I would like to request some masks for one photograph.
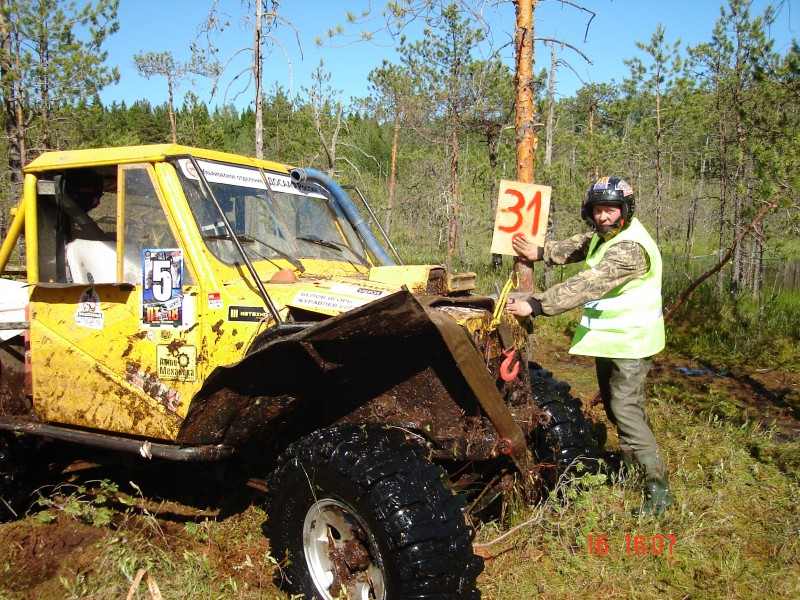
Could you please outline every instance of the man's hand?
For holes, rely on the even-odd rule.
[[[543,248],[527,240],[523,235],[519,235],[512,238],[512,247],[517,254],[525,260],[533,262],[542,260],[543,256]]]
[[[513,298],[509,298],[506,302],[506,309],[508,313],[518,317],[524,317],[529,316],[533,312],[530,304],[526,301]]]

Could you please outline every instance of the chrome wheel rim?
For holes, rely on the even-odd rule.
[[[385,577],[378,550],[367,526],[350,505],[339,500],[329,498],[316,501],[309,509],[304,520],[303,531],[304,553],[310,575],[318,591],[327,600],[343,597],[361,600],[385,600]]]

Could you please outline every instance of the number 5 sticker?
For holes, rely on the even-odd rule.
[[[521,235],[540,246],[544,245],[549,210],[551,187],[513,181],[501,180],[500,184],[494,230],[491,249],[492,253],[516,256],[511,244],[513,238]]]
[[[153,274],[152,289],[153,298],[160,302],[164,302],[170,299],[172,295],[173,283],[171,272],[172,261],[168,260],[152,260],[152,272]]]

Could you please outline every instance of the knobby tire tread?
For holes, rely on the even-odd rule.
[[[600,452],[591,423],[584,413],[579,399],[570,395],[570,386],[553,378],[551,372],[544,370],[531,370],[531,385],[537,405],[548,417],[547,422],[536,429],[534,446],[537,460],[544,466],[544,477],[549,484],[554,485],[563,473],[580,469],[591,471],[597,469]]]
[[[481,598],[475,582],[483,567],[483,560],[473,553],[474,529],[465,522],[463,497],[454,495],[446,483],[445,471],[420,455],[417,446],[408,442],[403,432],[395,428],[375,425],[342,425],[316,432],[292,444],[282,455],[277,468],[267,479],[269,490],[266,530],[270,538],[273,556],[280,561],[288,551],[291,561],[285,569],[291,591],[307,592],[308,580],[303,556],[292,556],[292,552],[301,554],[287,511],[295,519],[305,508],[293,506],[300,494],[308,495],[308,489],[287,489],[315,481],[315,477],[333,471],[351,486],[353,496],[369,515],[361,514],[379,530],[375,534],[385,545],[384,562],[387,573],[387,597],[392,600],[470,600]],[[323,497],[329,490],[315,489],[312,497]]]

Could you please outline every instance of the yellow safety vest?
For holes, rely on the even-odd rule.
[[[662,263],[660,253],[655,242],[637,218],[633,218],[629,226],[596,249],[600,239],[597,235],[592,238],[584,269],[591,269],[600,262],[610,247],[623,241],[634,241],[643,247],[649,259],[650,268],[647,273],[616,288],[599,299],[585,303],[583,315],[572,342],[570,353],[597,357],[618,358],[645,358],[660,352],[665,346],[665,336],[661,294],[662,278]]]

